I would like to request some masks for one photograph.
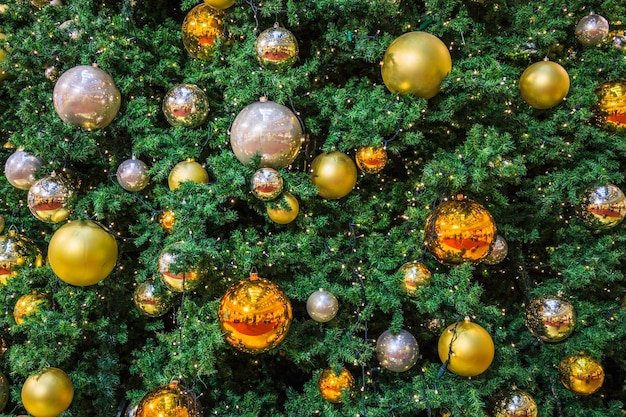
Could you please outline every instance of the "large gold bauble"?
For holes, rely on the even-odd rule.
[[[10,386],[8,380],[4,374],[0,372],[0,413],[2,413],[8,402],[10,395]]]
[[[69,201],[74,192],[74,188],[64,176],[58,176],[54,174],[37,180],[31,187],[28,193],[28,206],[32,214],[38,219],[47,223],[58,223],[68,218],[72,210],[72,206]]]
[[[534,336],[546,342],[558,342],[563,340],[571,335],[575,328],[576,322],[576,313],[572,304],[568,301],[560,297],[551,295],[531,300],[527,305],[525,314],[526,326]]]
[[[23,324],[27,316],[34,314],[38,312],[41,304],[49,303],[48,297],[44,294],[34,291],[31,293],[22,295],[16,303],[14,307],[13,314],[15,322],[19,325]]]
[[[368,146],[361,146],[358,150],[355,157],[356,163],[359,169],[365,173],[370,174],[375,174],[381,171],[385,167],[388,158],[386,148],[381,146],[380,147]]]
[[[569,90],[570,84],[569,76],[567,72],[562,66],[557,63],[549,61],[543,61],[532,64],[522,74],[519,81],[519,88],[521,96],[525,102],[535,109],[547,109],[555,106],[564,100]]]
[[[609,36],[609,31],[610,27],[607,19],[592,12],[590,14],[580,19],[575,28],[575,36],[580,43],[585,46],[595,46],[605,41]]]
[[[157,288],[152,280],[148,280],[139,284],[136,288],[133,294],[133,300],[138,310],[145,315],[149,317],[158,317],[164,315],[170,308],[171,293],[166,290]]]
[[[115,238],[98,223],[88,220],[78,220],[66,223],[56,231],[49,242],[48,251],[48,259],[53,271],[62,281],[75,286],[87,286],[95,284],[106,278],[112,271],[117,261],[118,249]]]
[[[249,279],[240,281],[229,288],[221,300],[218,311],[219,324],[225,335],[227,342],[239,350],[253,354],[261,353],[276,347],[286,336],[289,330],[292,319],[292,309],[290,301],[278,285],[253,273]]]
[[[317,156],[311,163],[311,175],[312,183],[317,187],[319,196],[328,199],[339,199],[347,195],[354,189],[357,179],[357,169],[355,163],[345,154],[339,151],[331,151]]]
[[[299,154],[303,136],[302,128],[296,115],[287,107],[262,97],[259,101],[246,106],[236,117],[231,127],[230,138],[231,147],[238,160],[246,166],[257,153],[261,158],[260,167],[283,168],[292,163]]]
[[[221,10],[227,9],[235,4],[235,0],[204,0],[205,3],[210,6],[216,9]]]
[[[36,374],[30,376],[25,382],[22,388],[21,395],[22,402],[27,412],[35,417],[56,417],[65,411],[70,405],[72,401],[74,393],[74,388],[71,380],[63,370],[52,367],[48,367]]]
[[[266,209],[268,215],[273,222],[280,224],[286,224],[290,223],[297,218],[299,211],[299,204],[297,198],[292,194],[288,192],[284,192],[278,200],[267,204]]]
[[[298,44],[294,35],[286,29],[281,27],[276,23],[273,27],[261,32],[257,38],[254,47],[256,56],[259,63],[262,67],[276,72],[281,72],[291,67],[296,61],[298,57]]]
[[[402,265],[399,270],[403,275],[403,288],[409,297],[415,297],[417,294],[417,290],[430,283],[431,277],[431,272],[424,263],[417,261],[411,261]]]
[[[138,406],[134,417],[202,417],[202,408],[197,396],[192,390],[188,390],[180,386],[176,380],[166,385],[158,387],[144,396]]]
[[[448,360],[447,369],[450,371],[461,376],[471,377],[476,376],[486,371],[491,364],[495,354],[494,342],[488,332],[481,326],[466,319],[453,324],[447,327],[440,336],[438,344],[438,353],[441,361],[444,363]]]
[[[191,181],[197,184],[207,184],[209,181],[209,177],[208,173],[203,166],[191,158],[176,164],[169,173],[168,180],[168,185],[171,191],[178,189],[181,183],[187,181]]]
[[[615,130],[621,133],[626,132],[626,81],[621,80],[606,82],[598,86],[595,91],[598,98],[598,102],[594,109],[598,124],[602,125],[611,130]]]
[[[64,122],[89,130],[99,129],[107,127],[117,115],[121,105],[121,94],[110,75],[95,66],[84,66],[80,65],[72,68],[63,73],[56,82],[53,93],[53,101],[56,112]]]
[[[4,173],[9,183],[15,187],[22,190],[29,190],[36,180],[35,175],[36,170],[42,166],[44,162],[41,158],[24,151],[20,148],[6,159]]]
[[[334,372],[332,368],[327,368],[323,370],[318,379],[318,387],[321,394],[324,399],[332,403],[341,403],[344,396],[350,396],[355,387],[355,381],[353,376],[346,368],[342,368],[338,373]]]
[[[412,94],[425,99],[430,99],[440,91],[441,82],[450,73],[452,66],[451,56],[447,47],[440,39],[435,36],[425,32],[416,31],[403,34],[392,42],[385,52],[381,66],[382,77],[385,84],[391,92],[402,94]]]
[[[558,371],[560,380],[567,389],[577,394],[587,395],[595,393],[603,385],[605,374],[602,365],[595,359],[588,355],[581,353],[581,354],[564,358],[559,364]]]
[[[33,242],[27,237],[17,233],[13,230],[9,230],[7,234],[0,236],[0,285],[6,285],[9,279],[19,276],[19,269],[26,267],[39,267],[43,265],[43,258],[41,252]]]
[[[216,40],[224,36],[224,29],[223,22],[224,12],[216,9],[205,3],[201,3],[189,11],[184,20],[182,26],[182,38],[183,44],[188,53],[194,58],[207,61],[212,59],[216,49]]]
[[[178,242],[161,252],[158,262],[158,270],[161,280],[171,291],[178,292],[191,291],[197,288],[205,277],[206,273],[203,267],[196,267],[183,271],[179,271],[177,264],[180,260],[179,255],[176,248],[181,246],[182,242]]]
[[[162,110],[169,124],[175,127],[180,126],[191,128],[197,127],[201,125],[206,121],[209,111],[209,104],[207,96],[202,89],[192,84],[179,84],[168,91],[163,100],[162,106]]]
[[[275,199],[282,193],[284,182],[282,177],[279,172],[272,168],[266,168],[262,168],[256,171],[251,180],[251,190],[253,195],[262,201],[270,201]]]
[[[478,203],[458,195],[455,199],[446,200],[437,206],[427,221],[425,229],[426,246],[439,262],[446,264],[458,264],[466,262],[477,264],[488,255],[496,238],[497,232],[496,224],[488,210]]]
[[[514,389],[509,392],[498,399],[493,412],[493,417],[536,417],[538,413],[538,408],[534,398],[524,391],[518,389]]]
[[[620,224],[626,216],[626,197],[620,188],[612,184],[608,184],[594,187],[585,191],[580,204],[580,215],[586,226],[594,230],[598,231],[610,229]]]

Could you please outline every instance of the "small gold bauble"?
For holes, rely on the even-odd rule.
[[[204,91],[195,85],[189,84],[179,84],[168,91],[163,100],[162,106],[162,110],[169,124],[175,127],[180,126],[191,128],[197,127],[201,125],[206,121],[209,111],[209,104],[208,99]]]
[[[1,234],[4,230],[5,226],[5,222],[4,215],[3,217],[0,213],[0,232]]]
[[[140,402],[135,413],[135,417],[202,417],[202,408],[196,395],[192,390],[188,390],[181,386],[176,380],[166,385],[158,387],[144,396]]]
[[[158,220],[159,224],[169,233],[171,233],[173,229],[173,227],[176,221],[176,215],[174,211],[167,209],[169,210],[165,210],[159,215]]]
[[[8,402],[10,395],[10,386],[8,380],[4,374],[0,372],[0,413],[2,413]]]
[[[488,265],[495,265],[503,261],[506,257],[508,253],[508,245],[505,239],[501,235],[497,235],[491,249],[486,257],[481,262]]]
[[[580,214],[586,226],[597,231],[606,230],[614,227],[620,224],[626,216],[626,197],[620,188],[611,184],[599,186],[586,190],[581,200],[580,209]]]
[[[375,174],[381,171],[385,167],[388,158],[386,149],[385,147],[361,146],[357,152],[355,158],[358,168],[365,173],[370,174]]]
[[[118,166],[116,173],[117,180],[121,187],[126,190],[132,192],[137,192],[143,190],[148,185],[150,178],[147,172],[149,167],[142,161],[133,157],[124,161]]]
[[[284,182],[279,172],[272,168],[266,168],[262,168],[256,171],[251,180],[251,189],[254,196],[263,201],[268,201],[273,200],[279,196],[282,193]]]
[[[218,311],[218,320],[228,342],[234,347],[244,352],[255,354],[264,352],[275,347],[287,336],[292,320],[292,309],[290,301],[278,285],[253,273],[249,279],[240,281],[229,288],[221,300]]]
[[[254,47],[256,56],[259,63],[262,67],[273,71],[280,72],[284,71],[292,66],[296,61],[298,57],[298,44],[294,35],[286,29],[281,27],[276,23],[273,27],[261,32],[257,38]]]
[[[29,267],[39,267],[43,265],[43,258],[41,252],[33,242],[27,237],[17,233],[13,230],[9,230],[7,234],[0,236],[0,284],[5,286],[10,278],[18,277],[20,268]]]
[[[284,192],[278,200],[267,204],[266,209],[268,215],[273,222],[280,224],[286,224],[290,223],[297,218],[299,211],[299,204],[297,198],[288,192]]]
[[[15,304],[13,312],[14,319],[17,324],[20,325],[24,323],[26,316],[37,313],[39,310],[41,304],[48,303],[48,297],[44,294],[34,291],[31,293],[22,295]]]
[[[148,280],[139,284],[134,291],[133,298],[135,305],[140,312],[149,317],[158,317],[164,315],[170,308],[171,293],[163,289],[158,289],[152,280]]]
[[[311,175],[312,183],[317,187],[319,196],[328,199],[339,199],[347,195],[354,189],[357,179],[357,169],[355,163],[345,154],[339,151],[331,151],[317,156],[311,164]]]
[[[6,50],[0,47],[0,64],[2,64],[9,61],[9,55]],[[7,70],[5,69],[0,69],[0,85],[3,80],[9,78],[9,74]],[[0,32],[0,42],[4,43],[6,36],[4,33]],[[2,6],[1,4],[0,7]]]
[[[594,109],[596,116],[597,123],[611,130],[615,130],[622,133],[626,130],[626,82],[623,80],[616,80],[603,83],[597,87],[595,91],[598,98],[598,102]]]
[[[495,349],[493,341],[488,332],[481,326],[466,319],[466,320],[455,323],[447,327],[440,336],[438,344],[438,352],[440,359],[443,363],[448,362],[447,369],[456,374],[467,377],[476,376],[486,371],[491,364],[495,354]]]
[[[194,58],[207,61],[212,59],[216,49],[216,40],[224,36],[224,30],[223,21],[224,13],[221,11],[205,3],[201,3],[189,11],[184,20],[181,28],[183,44],[188,53]]]
[[[72,401],[74,393],[74,388],[71,380],[63,370],[52,367],[48,367],[36,374],[30,376],[25,382],[22,388],[21,395],[22,402],[27,412],[35,417],[56,417],[65,411],[70,405]]]
[[[547,109],[555,106],[564,100],[569,90],[570,84],[569,76],[567,72],[562,66],[557,63],[549,61],[543,61],[532,64],[522,74],[519,81],[519,88],[521,96],[525,102],[535,109]]]
[[[182,241],[161,252],[158,262],[158,270],[161,280],[171,291],[178,292],[191,291],[197,288],[205,277],[206,272],[202,266],[191,268],[185,271],[178,271],[177,262],[180,262],[180,254],[177,253],[177,247],[181,247]]]
[[[5,168],[4,173],[9,183],[15,187],[22,190],[29,190],[31,186],[35,183],[36,179],[34,173],[43,165],[44,161],[40,158],[22,150],[23,149],[19,149],[8,157],[5,163]]]
[[[526,326],[534,336],[546,342],[558,342],[563,340],[571,335],[575,328],[576,320],[576,314],[573,305],[566,300],[560,297],[551,295],[531,300],[527,305],[525,314]]]
[[[605,375],[604,370],[601,364],[591,356],[581,353],[581,354],[564,358],[560,363],[558,369],[559,377],[564,386],[569,390],[577,394],[587,395],[592,394],[602,387]]]
[[[355,381],[353,376],[346,368],[342,368],[338,373],[334,372],[332,368],[326,368],[321,373],[318,380],[318,387],[321,394],[324,399],[332,403],[341,403],[343,398],[351,395],[355,387]]]
[[[63,177],[54,174],[37,180],[29,190],[27,199],[29,208],[32,214],[38,219],[47,223],[58,223],[67,219],[71,213],[72,207],[69,201],[74,192],[74,187]]]
[[[171,191],[175,190],[179,188],[181,183],[185,181],[191,181],[197,184],[207,184],[209,181],[209,177],[208,173],[203,166],[191,158],[176,164],[170,172],[168,179],[168,184]]]
[[[235,0],[204,0],[205,3],[210,6],[216,9],[221,10],[227,9],[235,4]]]
[[[514,389],[499,398],[493,413],[493,417],[536,417],[538,413],[538,408],[536,403],[532,396],[531,396],[526,392],[518,389]]]
[[[605,41],[609,35],[609,23],[606,18],[605,18],[592,12],[590,14],[580,19],[575,28],[575,36],[580,43],[585,46],[595,46]]]
[[[411,297],[415,297],[417,294],[417,290],[430,283],[431,276],[431,272],[424,263],[417,261],[413,261],[403,264],[399,269],[403,276],[403,287],[406,293]]]

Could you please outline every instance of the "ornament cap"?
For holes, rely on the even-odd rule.
[[[264,103],[268,101],[268,97],[264,95],[265,96],[261,96],[259,99],[259,101]]]

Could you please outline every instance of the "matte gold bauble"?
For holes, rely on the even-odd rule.
[[[17,277],[21,268],[30,267],[39,267],[43,265],[43,258],[41,252],[33,242],[25,236],[17,233],[13,230],[9,230],[7,234],[0,236],[0,285],[6,285],[9,279]]]
[[[306,307],[308,315],[315,321],[324,323],[333,319],[336,315],[339,308],[339,304],[337,298],[330,292],[323,289],[319,289],[311,294],[307,300]]]
[[[555,106],[564,100],[569,90],[570,84],[569,76],[567,72],[562,66],[557,63],[549,61],[543,61],[532,64],[522,74],[519,81],[519,88],[521,96],[525,102],[535,109],[547,109]]]
[[[29,190],[27,199],[29,208],[32,214],[38,219],[47,223],[58,223],[67,219],[71,213],[72,207],[69,201],[74,192],[74,188],[64,177],[53,174],[49,176],[41,178],[34,183]]]
[[[416,31],[403,34],[392,42],[385,52],[381,66],[382,77],[385,84],[391,92],[402,94],[412,94],[425,99],[430,99],[439,92],[442,80],[450,73],[452,66],[451,56],[447,47],[440,39],[435,36],[425,32]]]
[[[163,289],[158,289],[150,279],[139,284],[134,291],[133,298],[135,305],[140,312],[149,317],[158,317],[164,315],[170,308],[171,293]]]
[[[10,395],[10,387],[9,382],[5,375],[0,372],[0,413],[2,413],[8,402]]]
[[[447,327],[440,336],[438,344],[438,352],[440,359],[443,363],[448,362],[447,369],[456,374],[462,376],[470,377],[479,375],[488,369],[494,359],[495,351],[493,340],[487,331],[481,326],[466,319],[453,324]]]
[[[224,36],[224,29],[223,22],[224,12],[221,11],[205,3],[201,3],[189,11],[184,20],[182,26],[182,36],[183,44],[188,53],[194,58],[207,61],[212,59],[217,46],[216,43],[217,39]]]
[[[557,296],[548,295],[544,297],[531,300],[527,305],[525,314],[526,326],[534,336],[546,342],[558,342],[563,340],[571,335],[575,328],[576,322],[576,313],[573,306],[569,301]]]
[[[29,190],[36,180],[35,175],[36,170],[42,166],[44,162],[42,159],[21,149],[19,149],[8,157],[5,163],[4,173],[9,183],[15,187],[22,190]]]
[[[121,94],[110,75],[101,69],[94,66],[84,66],[80,65],[72,68],[63,73],[56,82],[53,93],[53,101],[56,112],[64,122],[89,130],[99,129],[107,127],[117,115],[121,105]]]
[[[403,329],[398,332],[394,333],[389,330],[384,331],[379,337],[376,342],[376,346],[377,358],[382,367],[394,372],[404,372],[412,368],[417,362],[419,355],[419,346],[414,336],[409,332]]]
[[[575,28],[575,36],[580,43],[585,46],[596,46],[608,39],[609,33],[609,23],[606,18],[605,18],[592,12],[590,14],[580,19]]]
[[[221,10],[227,9],[235,4],[235,0],[204,0],[205,3],[210,6],[216,9]]]
[[[181,265],[177,265],[181,260],[181,255],[178,251],[183,242],[179,242],[161,252],[158,262],[158,270],[161,280],[171,291],[178,292],[191,291],[197,288],[205,277],[206,272],[202,266],[192,267],[180,272]]]
[[[162,106],[162,110],[169,124],[175,127],[180,126],[191,128],[197,127],[201,125],[206,121],[209,111],[209,104],[208,99],[203,90],[196,86],[191,84],[179,84],[168,91],[163,100]]]
[[[244,165],[248,164],[255,155],[261,156],[260,167],[283,168],[292,163],[299,154],[303,136],[302,128],[296,115],[287,107],[262,97],[259,101],[246,106],[236,117],[232,125],[230,133],[230,141],[233,152],[239,161]]]
[[[191,181],[197,184],[207,184],[209,181],[209,177],[208,173],[202,165],[190,158],[175,165],[168,176],[168,184],[171,191],[175,190],[179,188],[181,183],[187,181]]]
[[[253,273],[249,279],[240,281],[229,288],[221,300],[218,311],[218,320],[227,342],[237,349],[252,354],[262,353],[275,347],[287,336],[292,320],[292,309],[290,301],[278,285]]]
[[[172,232],[174,225],[176,221],[176,215],[174,211],[168,209],[161,212],[158,218],[158,221],[162,228],[166,230],[169,234]]]
[[[268,215],[273,222],[280,224],[289,224],[297,218],[299,211],[299,204],[297,198],[288,192],[284,192],[278,200],[267,204],[266,209]]]
[[[261,168],[255,172],[251,180],[251,191],[255,197],[262,201],[270,201],[275,199],[282,193],[284,182],[279,172],[272,168]]]
[[[486,257],[490,251],[497,234],[496,224],[488,210],[478,203],[460,195],[455,198],[443,202],[436,207],[426,223],[425,232],[426,246],[439,262],[446,264],[458,264],[466,262],[476,264]]]
[[[417,296],[417,290],[430,283],[431,276],[431,272],[426,265],[418,261],[412,261],[404,264],[399,269],[403,276],[403,287],[408,296],[413,297]]]
[[[0,232],[1,234],[4,230],[5,226],[5,222],[4,215],[3,217],[0,213]]]
[[[41,304],[48,303],[48,298],[45,294],[34,291],[31,293],[22,295],[15,304],[13,312],[14,319],[17,324],[20,325],[24,323],[26,316],[34,314],[38,312]]]
[[[30,376],[25,382],[22,388],[21,395],[22,402],[28,413],[35,417],[56,417],[65,411],[70,405],[72,401],[74,393],[74,388],[71,380],[63,370],[52,367],[48,367],[36,374]]]
[[[317,187],[319,196],[328,199],[339,199],[347,195],[354,189],[357,179],[357,169],[355,163],[345,154],[339,151],[331,151],[317,156],[311,163],[311,175],[312,183]]]
[[[598,98],[597,104],[594,108],[594,112],[598,123],[610,130],[615,130],[620,133],[626,132],[626,82],[623,80],[616,80],[603,83],[597,87],[595,91]]]
[[[508,245],[505,239],[501,235],[497,235],[493,245],[487,256],[481,262],[488,265],[495,265],[503,261],[506,257],[508,253]]]
[[[626,198],[621,189],[616,186],[611,184],[594,187],[585,191],[581,199],[580,210],[580,215],[586,226],[594,230],[599,231],[610,229],[620,224],[626,216]]]
[[[202,408],[196,395],[192,390],[188,390],[181,386],[176,380],[166,385],[158,387],[147,394],[143,397],[138,406],[136,413],[136,417],[202,417]]]
[[[1,47],[0,48],[0,64],[4,64],[4,63],[9,61],[9,55],[5,49]],[[10,77],[10,75],[6,69],[0,69],[0,83],[1,85],[2,81]],[[0,42],[5,43],[6,36],[4,33],[0,32]]]
[[[112,271],[117,261],[118,249],[115,238],[98,223],[88,220],[77,220],[66,223],[56,231],[49,242],[48,251],[48,259],[53,271],[62,281],[75,286],[87,286],[95,284],[106,278]]]
[[[324,399],[332,403],[341,403],[343,398],[351,395],[355,387],[355,381],[353,376],[346,368],[342,368],[338,373],[334,372],[332,368],[327,368],[323,370],[318,379],[318,387],[321,394]]]
[[[538,408],[534,398],[524,391],[517,389],[513,389],[498,399],[493,413],[493,417],[536,417],[538,414]]]
[[[116,173],[117,180],[121,187],[126,190],[132,192],[137,192],[143,190],[148,185],[150,178],[147,172],[149,167],[142,161],[133,157],[124,161],[118,166]]]
[[[385,147],[363,146],[358,149],[355,157],[356,163],[359,169],[365,173],[370,174],[375,174],[381,171],[385,167],[388,158],[386,149]]]
[[[277,72],[281,72],[291,67],[296,61],[298,57],[298,44],[296,38],[291,32],[275,23],[274,27],[267,29],[260,33],[255,42],[254,48],[257,59],[260,65],[264,68]]]
[[[569,390],[577,394],[587,395],[592,394],[602,387],[605,375],[603,367],[597,360],[590,356],[582,353],[581,354],[564,358],[560,363],[558,369],[559,377],[564,386]]]

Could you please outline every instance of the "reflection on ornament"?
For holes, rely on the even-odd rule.
[[[29,190],[36,180],[34,175],[35,171],[41,167],[44,162],[42,159],[20,149],[17,150],[17,151],[8,157],[5,163],[5,168],[4,173],[9,183],[15,187],[22,190]]]
[[[273,200],[281,194],[283,189],[283,180],[279,172],[272,168],[262,168],[257,170],[253,176],[251,182],[251,189],[254,196],[262,201],[268,201]]]
[[[189,269],[185,271],[178,271],[182,267],[176,263],[180,262],[180,253],[177,253],[183,242],[178,242],[162,252],[158,261],[158,270],[161,280],[171,291],[178,292],[192,291],[198,287],[206,275],[206,271],[200,266]]]
[[[421,262],[417,261],[411,261],[402,265],[399,270],[403,275],[403,287],[408,296],[413,297],[417,296],[417,290],[430,283],[431,273],[427,266]]]
[[[540,109],[547,109],[555,106],[564,100],[569,90],[570,84],[569,76],[567,72],[562,66],[557,63],[549,61],[543,61],[532,64],[522,74],[519,81],[519,88],[522,99],[533,108]]]
[[[36,374],[29,376],[22,387],[21,398],[23,404],[27,412],[35,417],[56,417],[62,413],[68,408],[72,401],[74,393],[74,388],[71,380],[63,370],[52,367],[48,367]]]
[[[493,413],[493,417],[536,417],[538,413],[538,408],[536,403],[532,396],[531,396],[526,392],[518,389],[514,389],[499,398]]]
[[[176,215],[174,211],[170,210],[165,210],[159,215],[158,220],[159,224],[168,232],[171,233],[174,225],[176,221]]]
[[[306,305],[307,312],[312,319],[318,322],[327,322],[333,319],[337,314],[339,306],[337,298],[330,292],[320,288],[320,289],[314,292],[308,297]]]
[[[385,166],[387,162],[387,152],[385,147],[363,146],[358,149],[355,157],[356,163],[359,169],[365,173],[370,174],[375,174],[381,171]]]
[[[626,50],[626,37],[623,32],[619,34],[615,34],[612,39],[612,43],[613,47],[617,49],[622,51]]]
[[[580,43],[585,46],[596,46],[603,42],[608,38],[609,32],[609,23],[606,18],[605,18],[592,12],[590,14],[580,19],[575,28],[575,36]]]
[[[148,317],[158,317],[164,315],[170,308],[170,303],[171,295],[169,292],[162,290],[159,291],[150,279],[139,284],[136,288],[133,295],[133,300],[138,310]]]
[[[228,8],[234,5],[235,1],[236,0],[204,0],[205,3],[210,6],[214,8],[219,10],[223,10]]]
[[[299,204],[297,198],[288,192],[284,192],[277,201],[268,203],[266,206],[266,211],[271,220],[279,224],[289,224],[297,218],[299,211]]]
[[[488,210],[474,201],[457,195],[457,198],[444,201],[436,207],[426,223],[425,232],[426,246],[439,262],[446,264],[459,264],[465,262],[476,264],[488,255],[497,234],[496,224]]]
[[[202,407],[197,396],[194,392],[183,387],[175,380],[167,385],[158,387],[147,394],[143,397],[138,406],[135,415],[137,417],[202,417]]]
[[[576,313],[572,304],[561,297],[551,295],[531,300],[527,306],[525,314],[527,327],[534,336],[546,342],[559,342],[571,335],[575,328],[576,320]]]
[[[339,199],[350,193],[356,185],[357,177],[357,169],[355,163],[345,154],[339,151],[331,151],[317,156],[311,163],[311,177],[312,183],[317,187],[319,196],[328,199]]]
[[[143,190],[148,185],[150,178],[147,173],[148,167],[144,162],[133,157],[132,158],[124,161],[119,165],[116,174],[117,181],[123,189],[132,192],[137,192]]]
[[[41,252],[31,240],[25,236],[18,234],[13,230],[9,230],[7,234],[0,236],[0,285],[7,285],[8,279],[18,277],[20,268],[29,267],[39,267],[43,265],[43,258]]]
[[[583,221],[587,227],[598,231],[610,229],[620,224],[626,216],[626,198],[621,189],[616,186],[611,184],[594,187],[586,191],[581,199],[580,212]]]
[[[45,72],[44,74],[46,78],[52,81],[55,81],[58,77],[59,76],[59,72],[57,68],[53,66],[52,66],[45,68]]]
[[[189,181],[199,184],[208,184],[209,180],[209,176],[208,173],[202,165],[197,162],[192,158],[190,158],[185,161],[180,162],[172,168],[168,177],[168,187],[173,191],[179,188],[182,182]]]
[[[560,363],[558,369],[559,377],[564,386],[569,390],[577,394],[589,395],[594,393],[603,385],[605,373],[601,364],[591,356],[582,353],[578,355],[564,358]]]
[[[199,126],[205,122],[209,111],[209,103],[206,94],[198,87],[191,84],[181,84],[170,89],[163,99],[162,110],[169,124],[175,127],[182,126],[190,128],[194,128]]]
[[[281,72],[291,67],[296,61],[298,57],[298,46],[296,38],[291,32],[284,28],[279,27],[278,23],[275,23],[273,27],[261,32],[257,38],[254,47],[257,59],[260,65],[264,68],[277,72]]]
[[[2,413],[8,402],[10,395],[10,388],[8,380],[5,375],[1,372],[0,373],[0,413]]]
[[[14,307],[13,314],[16,324],[20,325],[24,323],[26,317],[38,312],[39,308],[42,303],[48,303],[48,297],[44,294],[34,291],[31,293],[22,295],[18,300]]]
[[[441,83],[446,76],[450,73],[452,66],[451,56],[447,47],[440,39],[435,36],[425,32],[416,31],[403,34],[392,42],[385,52],[381,66],[383,82],[392,93],[407,94],[412,94],[425,99],[430,99],[439,92]]]
[[[189,11],[184,20],[181,28],[183,44],[188,53],[194,58],[207,61],[212,59],[216,48],[216,40],[224,36],[223,18],[224,13],[212,7],[205,3],[201,3]]]
[[[483,263],[489,265],[494,265],[499,263],[503,261],[506,257],[508,253],[508,245],[505,239],[501,235],[497,235],[493,245],[487,256],[482,260]]]
[[[394,372],[403,372],[412,368],[417,362],[419,355],[419,346],[414,336],[409,332],[405,330],[401,330],[397,333],[393,333],[388,329],[381,334],[376,342],[376,350],[378,360],[383,367]]]
[[[321,394],[324,399],[332,403],[341,403],[344,397],[349,397],[354,389],[355,385],[355,381],[353,376],[346,368],[342,368],[339,373],[335,373],[332,368],[326,368],[320,375],[318,381],[318,387]]]
[[[467,377],[476,376],[486,371],[491,364],[495,354],[495,349],[493,341],[490,334],[481,326],[466,319],[449,326],[443,331],[439,339],[438,346],[438,352],[440,359],[443,363],[447,363],[447,369],[452,372],[458,375]]]
[[[56,83],[53,92],[53,101],[56,112],[64,122],[89,130],[99,129],[107,127],[116,116],[121,105],[121,94],[110,75],[95,66],[76,66],[63,73]]]
[[[296,115],[288,108],[280,104],[270,101],[265,96],[258,101],[247,106],[238,114],[233,122],[230,133],[230,141],[232,149],[236,157],[242,164],[247,165],[255,155],[261,156],[260,167],[284,168],[293,162],[299,153],[303,137],[302,128]]]
[[[606,82],[598,86],[595,91],[598,98],[598,102],[594,109],[597,123],[611,130],[615,130],[620,133],[625,132],[626,124],[626,82],[622,80]]]
[[[69,204],[69,200],[72,196],[74,191],[72,185],[62,176],[58,176],[54,174],[37,180],[30,188],[28,194],[28,206],[32,214],[38,219],[44,222],[51,223],[58,223],[68,218],[73,207]]]
[[[229,288],[221,300],[218,311],[219,324],[225,335],[226,341],[239,350],[253,354],[262,353],[275,347],[287,336],[292,320],[292,309],[290,301],[279,286],[268,280],[252,273],[249,279],[240,281]]]

